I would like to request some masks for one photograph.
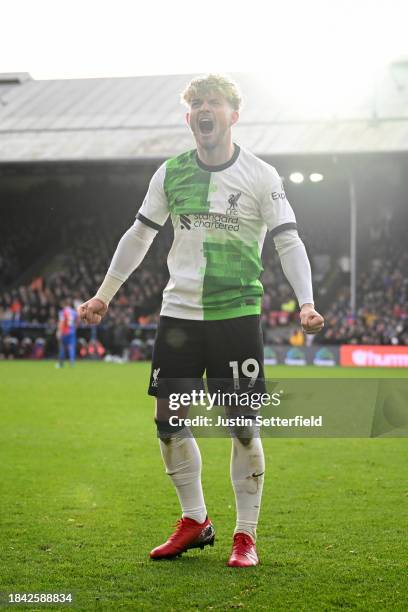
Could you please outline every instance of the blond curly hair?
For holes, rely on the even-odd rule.
[[[224,96],[234,110],[238,111],[242,103],[242,98],[236,83],[226,76],[215,74],[208,74],[206,76],[195,78],[190,82],[181,94],[181,101],[191,107],[191,103],[194,98],[207,95],[211,92],[216,92]]]

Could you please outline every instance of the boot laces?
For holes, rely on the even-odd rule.
[[[238,554],[245,554],[246,551],[254,545],[252,538],[248,535],[240,532],[235,535],[234,541],[234,552]]]
[[[179,518],[174,525],[175,529],[175,530],[171,536],[170,536],[169,540],[172,541],[178,537],[181,532],[189,528],[189,525],[187,520],[183,518]]]

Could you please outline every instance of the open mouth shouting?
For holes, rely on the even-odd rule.
[[[214,122],[212,118],[208,117],[201,117],[199,120],[198,125],[200,133],[203,134],[207,135],[212,133],[214,129]]]

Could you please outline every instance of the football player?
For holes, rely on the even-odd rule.
[[[263,289],[260,280],[262,247],[267,231],[273,237],[284,271],[298,299],[302,326],[306,333],[316,333],[323,328],[323,319],[314,306],[310,266],[304,245],[298,234],[295,215],[288,201],[278,171],[232,140],[232,129],[239,119],[241,99],[236,85],[228,78],[217,74],[191,80],[181,97],[187,106],[186,120],[196,142],[196,148],[163,162],[152,178],[147,193],[133,225],[121,238],[105,278],[95,296],[79,307],[80,319],[88,324],[99,323],[107,311],[109,303],[121,285],[142,261],[157,233],[170,215],[174,230],[174,239],[168,258],[170,279],[164,291],[160,320],[154,347],[148,393],[156,397],[156,421],[161,452],[166,471],[174,485],[180,502],[182,514],[175,530],[166,542],[151,551],[151,559],[172,558],[194,547],[203,547],[214,542],[214,527],[208,516],[201,483],[201,455],[196,441],[184,424],[170,426],[169,394],[199,388],[205,372],[211,389],[231,391],[239,386],[239,378],[250,374],[256,382],[251,388],[258,391],[264,389],[263,348],[260,318]],[[257,566],[256,531],[261,503],[265,466],[261,437],[255,428],[242,427],[232,431],[231,478],[235,495],[237,515],[229,567]]]

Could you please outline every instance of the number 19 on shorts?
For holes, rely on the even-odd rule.
[[[243,376],[250,379],[248,386],[251,388],[255,385],[260,370],[259,365],[256,359],[252,358],[248,358],[241,364],[241,371]],[[234,389],[235,391],[240,389],[240,377],[238,361],[230,361],[229,365],[232,369],[233,380],[234,382]]]

